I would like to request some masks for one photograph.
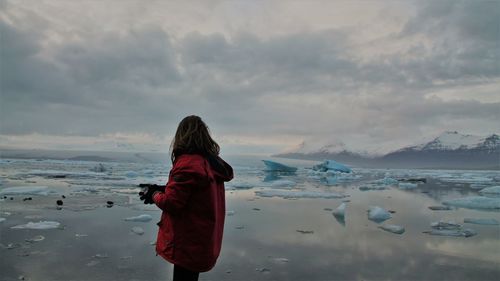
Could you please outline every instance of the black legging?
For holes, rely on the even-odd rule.
[[[184,268],[174,264],[173,281],[198,281],[199,273],[200,272],[194,272]]]

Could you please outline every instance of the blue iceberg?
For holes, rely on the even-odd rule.
[[[276,162],[268,160],[262,160],[266,166],[266,171],[271,171],[290,172],[296,172],[297,170],[297,168],[296,167],[292,167]]]
[[[382,222],[391,218],[392,217],[390,213],[384,209],[380,207],[376,206],[372,207],[371,206],[368,212],[368,219],[378,223]]]
[[[315,170],[323,172],[332,171],[336,171],[346,173],[350,173],[352,172],[351,168],[350,168],[343,164],[337,162],[333,160],[325,160],[325,161],[313,167],[313,170]]]

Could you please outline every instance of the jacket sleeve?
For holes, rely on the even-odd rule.
[[[172,174],[169,181],[166,186],[164,193],[158,192],[154,194],[153,199],[154,203],[161,209],[166,212],[174,214],[177,213],[184,208],[194,190],[199,187],[205,185],[208,181],[204,168],[200,164],[190,163],[184,160],[183,162],[177,163],[171,172]]]

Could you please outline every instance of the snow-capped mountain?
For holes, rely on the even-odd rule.
[[[308,143],[303,142],[296,147],[275,156],[289,158],[318,160],[331,159],[358,166],[383,167],[439,168],[485,168],[500,169],[500,136],[496,134],[485,136],[478,136],[462,134],[455,132],[445,132],[430,141],[420,144],[406,147],[384,155],[376,157],[363,153],[353,152],[347,149],[343,143],[337,142],[331,142],[334,144]]]
[[[446,132],[437,137],[431,141],[423,144],[407,147],[399,151],[431,151],[435,150],[440,151],[473,150],[493,151],[498,151],[500,147],[500,137],[495,134],[485,137],[480,136],[468,135],[461,134],[455,131],[451,132]]]

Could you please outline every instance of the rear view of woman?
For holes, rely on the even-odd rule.
[[[224,182],[231,180],[233,176],[232,167],[219,157],[219,146],[211,137],[208,128],[199,116],[188,116],[180,122],[171,146],[171,158],[173,165],[168,181],[165,187],[150,188],[141,198],[147,203],[155,203],[163,212],[159,224],[159,229],[156,246],[156,253],[175,265],[173,281],[186,280],[198,280],[199,273],[207,271],[213,268],[220,253],[222,241],[225,215],[225,195]]]

